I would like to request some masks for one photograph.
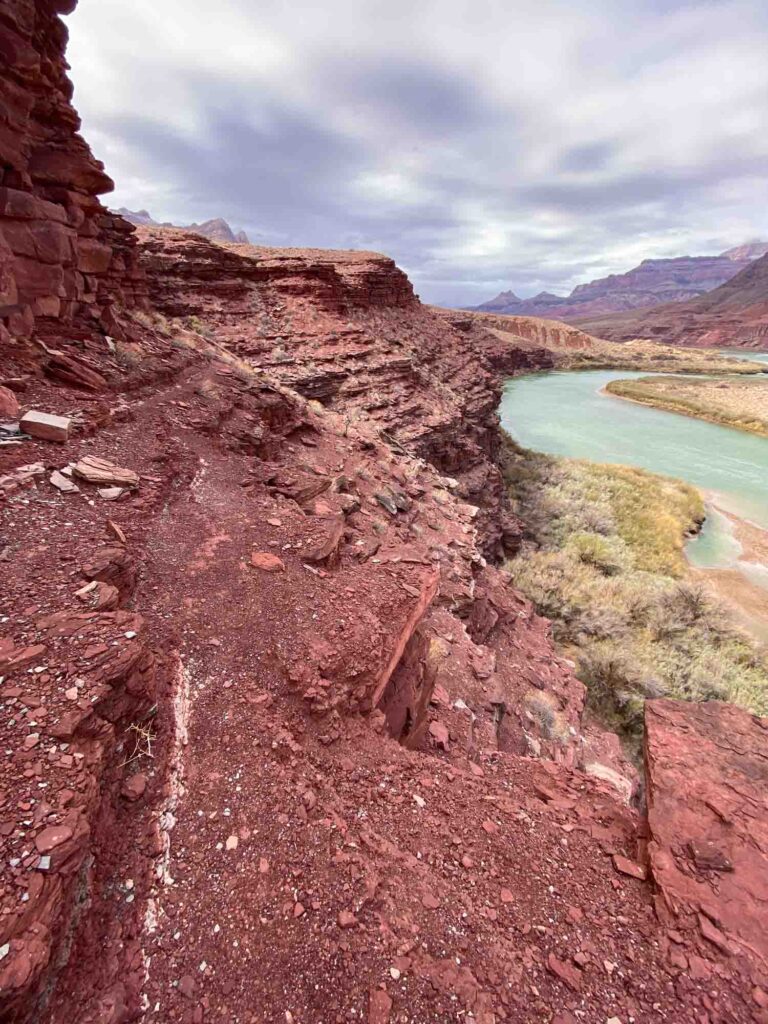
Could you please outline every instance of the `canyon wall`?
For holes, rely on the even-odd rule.
[[[768,345],[768,254],[749,264],[735,276],[714,290],[689,301],[666,304],[662,306],[582,319],[578,321],[582,329],[609,340],[620,342],[642,338],[678,345],[718,348],[740,347],[764,350]]]
[[[517,365],[507,366],[502,363],[498,368],[503,372],[518,372],[525,369],[541,369],[552,365],[553,353],[590,352],[602,344],[600,340],[573,326],[551,319],[544,319],[534,316],[497,314],[484,312],[444,310],[434,309],[452,324],[466,331],[473,329],[482,333],[489,332],[502,336],[499,340],[504,341],[503,350],[518,361]],[[526,354],[531,365],[526,365],[523,359]]]
[[[373,253],[217,245],[204,238],[173,229],[138,228],[140,262],[149,283],[152,306],[166,316],[195,329],[286,386],[353,420],[370,422],[379,432],[393,437],[406,453],[424,458],[457,481],[458,496],[480,507],[480,534],[486,554],[496,557],[515,548],[521,530],[505,507],[502,482],[496,462],[499,442],[497,410],[501,391],[500,374],[551,365],[551,356],[542,350],[530,351],[503,344],[482,327],[468,333],[440,311],[420,304],[406,276],[389,258]]]
[[[0,7],[0,61],[3,71],[0,81],[0,331],[2,336],[30,337],[38,320],[83,321],[102,325],[107,331],[119,331],[111,314],[115,304],[128,305],[142,301],[142,280],[136,264],[133,228],[120,217],[108,212],[97,197],[113,189],[113,183],[78,133],[80,122],[72,103],[72,88],[64,55],[68,31],[57,15],[70,12],[76,4],[70,0],[7,0]]]
[[[13,72],[4,79],[3,163],[5,331],[46,345],[3,344],[0,395],[7,403],[61,415],[65,436],[18,436],[0,448],[0,525],[4,623],[0,643],[0,1018],[12,1024],[259,1020],[476,1021],[480,1024],[655,1019],[766,1024],[768,976],[759,910],[765,900],[765,836],[751,824],[765,817],[765,722],[723,706],[659,702],[648,711],[649,823],[637,809],[637,779],[615,736],[583,718],[584,688],[553,644],[548,623],[517,593],[499,561],[520,542],[523,526],[507,513],[499,468],[497,407],[502,375],[551,362],[534,330],[517,346],[475,317],[424,308],[393,261],[376,254],[228,247],[176,230],[126,230],[95,198],[110,183],[79,137],[63,60],[65,3],[15,1],[0,11],[1,43]]]
[[[586,321],[606,314],[691,300],[720,286],[768,252],[768,243],[749,243],[726,251],[716,256],[663,258],[643,260],[640,265],[622,274],[615,274],[577,286],[567,297],[544,292],[530,299],[521,300],[509,290],[474,308],[479,312],[550,318],[571,323]]]

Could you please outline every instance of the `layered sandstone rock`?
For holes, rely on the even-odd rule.
[[[544,292],[530,299],[521,300],[511,291],[504,292],[475,308],[480,312],[549,318],[575,323],[609,313],[651,307],[672,302],[689,301],[714,289],[732,278],[751,263],[768,252],[768,243],[750,243],[726,251],[716,256],[688,257],[643,260],[640,265],[622,274],[615,274],[577,286],[567,297]]]
[[[124,730],[147,714],[155,696],[156,658],[147,648],[142,617],[128,611],[80,612],[74,610],[35,618],[26,629],[23,642],[0,649],[1,696],[11,722],[3,726],[4,739],[12,751],[13,774],[3,782],[13,787],[14,803],[3,800],[3,915],[0,930],[0,1010],[5,1021],[35,1020],[62,959],[67,957],[72,931],[82,911],[94,864],[109,836],[111,808],[102,788],[114,782],[114,754],[122,746]],[[49,687],[49,673],[56,675],[57,687]],[[27,733],[19,743],[18,726]]]
[[[492,361],[503,372],[514,372],[524,369],[546,368],[554,364],[554,355],[594,351],[602,344],[600,340],[573,326],[550,319],[519,315],[502,315],[487,313],[435,309],[438,313],[455,326],[467,331],[492,332],[499,338],[499,355],[491,354]]]
[[[143,228],[138,230],[142,265],[150,283],[152,303],[177,325],[193,328],[299,393],[355,420],[369,421],[410,454],[427,458],[443,472],[458,479],[459,495],[481,508],[481,530],[488,551],[499,554],[505,542],[513,547],[517,534],[503,510],[503,490],[495,459],[499,442],[496,411],[500,395],[499,373],[552,364],[549,354],[504,346],[486,330],[478,329],[469,334],[433,309],[420,305],[408,280],[391,259],[375,253],[223,246],[180,230]]]
[[[141,280],[136,266],[131,226],[120,217],[108,213],[96,196],[112,189],[113,183],[78,133],[79,119],[71,103],[72,89],[64,56],[67,32],[58,15],[73,10],[72,0],[9,0],[0,7],[0,56],[3,68],[0,89],[0,328],[22,338],[32,333],[37,318],[53,318],[68,322],[83,316],[112,330],[111,306],[140,300]]]
[[[672,344],[717,348],[738,347],[765,349],[768,344],[768,254],[749,264],[735,276],[714,290],[690,301],[668,304],[650,309],[638,309],[625,314],[616,314],[577,321],[583,329],[613,341],[626,341],[636,338],[646,338]]]
[[[768,913],[768,719],[761,719],[733,706],[716,702],[695,705],[661,699],[646,704],[646,763],[648,786],[649,855],[652,872],[673,921],[693,914],[704,939],[728,954],[742,954],[755,963],[755,980],[768,981],[768,933],[765,926]]]

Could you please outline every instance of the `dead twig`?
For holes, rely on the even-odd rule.
[[[133,722],[126,731],[128,733],[133,733],[134,747],[128,758],[121,763],[118,767],[123,767],[144,756],[154,759],[152,748],[152,744],[156,737],[149,724],[142,724]],[[157,705],[154,705],[148,713],[147,718],[153,717],[157,709]]]

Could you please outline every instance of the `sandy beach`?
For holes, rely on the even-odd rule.
[[[708,495],[708,501],[733,524],[735,536],[742,548],[742,552],[734,566],[729,568],[699,568],[692,566],[691,570],[694,575],[706,580],[718,595],[732,610],[742,626],[762,643],[768,644],[768,589],[748,578],[741,567],[746,563],[763,565],[768,568],[768,532],[749,521],[739,517],[713,502]]]

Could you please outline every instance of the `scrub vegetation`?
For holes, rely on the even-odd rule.
[[[591,347],[562,353],[559,364],[562,368],[575,369],[625,369],[653,373],[692,374],[724,374],[766,378],[766,364],[750,360],[747,351],[743,358],[724,356],[713,350],[682,348],[640,339],[622,343],[609,342],[595,339]]]
[[[641,735],[644,699],[662,696],[698,701],[713,699],[728,700],[762,714],[768,713],[768,660],[755,644],[735,627],[728,612],[706,588],[688,578],[683,549],[685,535],[698,528],[704,517],[703,499],[691,485],[633,468],[558,458],[522,449],[506,438],[503,461],[505,477],[512,499],[529,532],[519,553],[507,564],[515,583],[553,623],[554,636],[561,648],[577,662],[577,673],[587,687],[589,707],[635,746]]]
[[[613,395],[656,407],[768,437],[768,379],[719,378],[702,380],[677,377],[651,377],[632,380],[618,380],[609,382],[605,389]]]

